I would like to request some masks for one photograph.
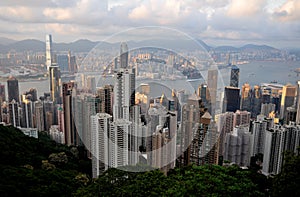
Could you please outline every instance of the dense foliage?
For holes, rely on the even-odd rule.
[[[31,138],[26,136],[20,131],[12,127],[6,127],[0,126],[0,196],[94,196],[271,196],[300,196],[299,188],[300,182],[299,174],[300,164],[300,157],[291,153],[285,155],[285,164],[281,173],[273,179],[268,178],[261,174],[256,173],[257,170],[244,170],[235,165],[225,167],[214,165],[197,166],[193,165],[182,168],[176,168],[170,171],[166,177],[160,170],[153,170],[147,166],[139,165],[140,170],[150,170],[145,172],[131,172],[131,166],[126,166],[125,169],[110,169],[96,179],[91,180],[91,163],[86,157],[82,148],[70,147],[58,144],[48,138],[46,133],[39,133],[39,139]]]
[[[25,135],[20,131],[12,127],[8,127],[0,126],[0,196],[70,196],[78,188],[88,183],[90,179],[91,163],[86,157],[82,148],[70,147],[58,144],[51,140],[49,138],[46,133],[42,132],[39,133],[39,139],[32,138]]]

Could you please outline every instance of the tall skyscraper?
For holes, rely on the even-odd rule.
[[[9,104],[8,108],[9,116],[9,121],[12,126],[17,127],[21,126],[21,122],[20,113],[21,115],[19,108],[19,104],[13,99]]]
[[[23,100],[25,101],[21,102],[22,113],[21,126],[24,128],[33,128],[34,124],[33,117],[33,103],[29,100]]]
[[[18,80],[16,78],[12,77],[11,77],[7,80],[8,94],[8,102],[12,102],[10,101],[15,100],[17,102],[19,102],[19,87]]]
[[[218,75],[218,70],[216,69],[210,69],[208,70],[207,79],[207,93],[206,93],[208,104],[208,108],[210,113],[214,118],[216,107],[217,93]]]
[[[240,89],[236,87],[227,87],[229,86],[225,87],[224,97],[223,104],[223,112],[234,112],[240,109],[240,97],[239,92],[240,94]]]
[[[68,83],[63,83],[63,105],[64,119],[65,143],[68,145],[74,145],[76,140],[76,131],[75,124],[73,116],[72,109],[73,105],[72,104],[72,96],[73,88],[77,87],[76,86],[75,82],[66,82]]]
[[[41,101],[37,101],[34,103],[35,117],[35,127],[36,127],[38,131],[45,131],[44,119],[44,115],[43,104]]]
[[[291,107],[294,103],[295,98],[296,94],[297,87],[290,84],[288,84],[283,87],[281,101],[280,113],[280,117],[281,119],[285,117],[284,116],[286,112],[287,107]]]
[[[51,100],[56,104],[61,104],[61,76],[59,68],[56,64],[52,64],[49,68],[50,84],[50,90]]]
[[[0,84],[0,103],[1,103],[6,100],[5,90],[5,86],[6,85]]]
[[[250,87],[249,83],[244,83],[246,84],[243,84],[241,92],[241,108],[240,106],[241,110],[243,110],[250,111],[251,109],[251,91],[252,93],[251,89],[251,85]]]
[[[121,68],[127,68],[128,66],[128,47],[126,43],[124,42],[121,43],[120,54],[120,64]]]
[[[52,44],[52,36],[49,34],[47,34],[46,37],[46,64],[48,72],[49,70],[49,69],[53,62]]]
[[[262,120],[258,121],[254,121],[252,124],[252,132],[251,139],[252,137],[251,143],[252,141],[251,151],[250,155],[253,156],[254,156],[259,153],[263,154],[264,152],[264,145],[265,135],[267,128],[268,122],[265,120]]]
[[[113,86],[111,85],[105,85],[104,87],[100,87],[97,91],[97,96],[100,100],[100,103],[97,110],[98,113],[107,113],[111,115],[113,115]]]
[[[231,68],[230,84],[231,87],[235,87],[238,88],[239,86],[239,72],[240,72],[239,68],[235,65],[234,64]]]

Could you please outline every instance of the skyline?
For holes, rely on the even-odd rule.
[[[123,0],[91,1],[82,0],[66,1],[55,1],[38,2],[32,1],[20,2],[15,0],[11,1],[0,1],[0,24],[3,27],[0,32],[0,37],[10,38],[15,40],[32,39],[44,40],[45,34],[52,34],[55,38],[54,42],[72,42],[81,39],[88,39],[94,41],[100,41],[116,33],[132,28],[139,28],[143,26],[156,26],[174,29],[181,31],[196,39],[200,39],[212,45],[228,45],[239,46],[247,43],[260,44],[267,44],[278,48],[291,47],[297,47],[300,42],[300,14],[296,13],[300,6],[299,0],[255,0],[250,2],[243,0],[226,0],[222,1],[210,0],[205,0],[197,1],[193,0],[185,1],[181,0],[177,1],[173,0],[164,1],[154,0],[136,0],[128,2]],[[127,38],[125,33],[122,39],[126,40],[143,40],[155,36],[152,34],[147,34],[147,32],[140,31],[132,38]]]

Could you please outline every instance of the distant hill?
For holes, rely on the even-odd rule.
[[[238,48],[231,46],[220,46],[214,47],[207,45],[204,41],[200,40],[183,40],[158,40],[150,39],[152,40],[134,41],[128,41],[128,45],[130,49],[136,48],[141,46],[166,48],[167,45],[170,50],[174,49],[195,50],[204,49],[208,51],[212,50],[224,52],[229,51],[234,51],[238,52],[243,51],[269,51],[280,50],[270,46],[264,45],[260,45],[248,44]],[[120,42],[112,43],[95,41],[91,41],[86,39],[81,39],[74,42],[66,43],[53,43],[53,51],[66,51],[70,50],[73,52],[88,52],[92,49],[99,44],[101,44],[101,48],[108,50],[119,46]],[[39,40],[31,39],[24,40],[20,41],[16,41],[9,39],[4,38],[0,38],[0,53],[6,53],[12,50],[19,52],[24,51],[29,51],[40,52],[45,51],[45,42]]]

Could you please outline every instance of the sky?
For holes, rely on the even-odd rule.
[[[95,41],[100,41],[112,35],[130,28],[132,29],[145,26],[152,26],[165,27],[178,30],[196,39],[200,39],[212,45],[229,45],[238,46],[246,43],[261,44],[267,44],[277,47],[300,47],[300,0],[129,0],[48,0],[44,1],[38,0],[0,0],[0,37],[10,38],[15,40],[32,39],[36,39],[44,41],[46,34],[52,34],[53,42],[71,42],[81,39],[87,39]],[[125,38],[125,33],[122,39],[132,39],[141,40],[152,36],[139,29],[135,35],[129,38]]]

